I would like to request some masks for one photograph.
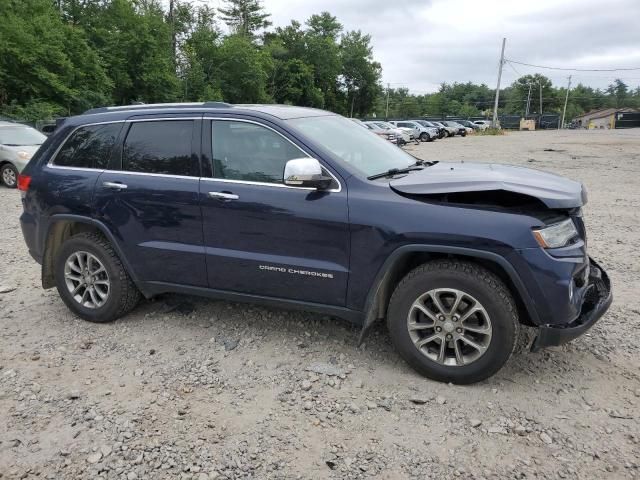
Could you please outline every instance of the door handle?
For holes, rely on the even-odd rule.
[[[235,194],[222,192],[208,192],[208,196],[212,198],[216,198],[224,200],[238,200],[239,196]]]
[[[105,181],[104,183],[103,181],[103,186],[107,188],[119,190],[128,188],[127,187],[127,185],[122,183],[116,182],[109,182]]]

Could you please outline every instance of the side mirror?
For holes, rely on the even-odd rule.
[[[308,188],[314,188],[318,190],[324,190],[328,189],[332,182],[332,178],[323,175],[322,168],[318,160],[311,158],[301,158],[289,160],[286,164],[284,171],[284,185]]]

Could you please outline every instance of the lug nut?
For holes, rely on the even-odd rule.
[[[435,330],[438,332],[439,332],[443,329],[439,326],[437,326]]]
[[[447,338],[448,340],[452,339],[452,335],[451,334],[447,334],[446,336],[446,340]]]
[[[453,321],[456,322],[459,320],[459,317],[454,315],[452,318]]]
[[[444,315],[439,315],[438,318],[440,321],[444,321],[445,319]]]
[[[458,328],[456,329],[457,333],[462,333],[463,331],[463,329],[462,328]]]

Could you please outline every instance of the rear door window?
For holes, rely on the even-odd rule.
[[[82,168],[91,168],[102,169],[106,168],[114,145],[122,126],[122,123],[109,123],[111,124],[90,125],[78,128],[69,138],[60,149],[54,159],[53,164],[58,166]]]
[[[192,154],[192,142],[194,129],[192,120],[164,120],[162,121],[141,121],[132,123],[124,143],[122,155],[122,169],[126,171],[145,173],[185,176],[199,176],[197,164]]]

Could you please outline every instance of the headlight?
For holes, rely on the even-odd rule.
[[[18,151],[17,154],[20,159],[24,160],[28,160],[31,158],[31,154],[29,152],[23,151]]]
[[[533,230],[534,236],[542,248],[558,248],[566,246],[570,241],[578,235],[578,232],[571,218],[538,230]]]

